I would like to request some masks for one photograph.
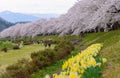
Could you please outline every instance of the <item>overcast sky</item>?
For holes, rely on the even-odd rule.
[[[66,13],[69,8],[73,6],[77,0],[0,0],[0,12],[8,10],[10,11],[24,13],[52,13],[61,14]]]

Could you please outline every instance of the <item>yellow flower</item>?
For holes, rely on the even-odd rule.
[[[45,78],[50,78],[50,76],[48,75],[46,75]]]
[[[82,75],[86,69],[92,66],[96,67],[97,66],[101,66],[101,63],[97,63],[94,57],[97,56],[100,50],[103,45],[101,44],[94,44],[90,46],[89,47],[80,53],[79,53],[75,56],[73,56],[63,63],[62,68],[62,70],[65,72],[61,72],[59,75],[55,74],[54,73],[53,78],[82,78]],[[108,60],[104,58],[101,60],[103,60],[103,64],[104,63]]]
[[[106,58],[102,58],[103,63],[106,63],[107,61],[107,59]]]
[[[90,63],[90,65],[95,66],[96,66],[96,62],[94,58],[91,58]]]
[[[77,73],[70,73],[70,78],[78,78],[78,77]]]
[[[78,77],[78,78],[82,78],[82,77],[81,73]]]

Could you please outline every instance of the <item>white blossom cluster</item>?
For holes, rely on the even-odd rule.
[[[57,18],[45,19],[40,20],[35,22],[24,24],[18,24],[2,31],[0,34],[0,37],[8,37],[8,36],[12,37],[27,36],[31,36],[33,37],[37,35],[47,35],[56,34],[63,35],[68,34],[75,35],[79,35],[80,33],[93,32],[108,31],[112,29],[119,28],[118,25],[120,26],[120,0],[79,0],[78,1],[74,6],[69,9],[68,13],[64,14]]]

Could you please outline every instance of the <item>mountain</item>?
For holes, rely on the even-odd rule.
[[[27,21],[35,21],[39,19],[40,18],[30,15],[24,14],[11,12],[9,11],[5,11],[0,13],[0,17],[2,17],[4,19],[13,23]]]
[[[57,14],[26,14],[20,13],[16,13],[9,11],[5,11],[0,13],[0,17],[2,17],[4,19],[13,23],[20,22],[31,22],[36,21],[43,18],[50,18],[57,17]]]
[[[9,27],[13,25],[12,23],[8,22],[0,17],[0,31],[2,31],[4,29]]]
[[[32,15],[40,18],[45,18],[43,19],[47,18],[45,19],[55,18],[61,16],[58,14],[30,14]]]
[[[120,29],[120,1],[118,0],[79,0],[78,1],[74,6],[70,8],[66,14],[64,14],[57,18],[47,19],[43,19],[32,23],[22,24],[18,24],[14,26],[7,29],[0,33],[0,37],[5,37],[9,36],[13,37],[20,36],[31,36],[33,37],[37,35],[49,35],[53,34],[66,35],[64,34],[78,35],[82,33],[100,32],[106,32],[111,30]]]

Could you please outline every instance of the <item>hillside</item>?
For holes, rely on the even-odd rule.
[[[1,18],[0,19],[0,31],[2,31],[4,29],[9,27],[13,25],[12,23],[8,22],[5,20]]]
[[[12,36],[10,37],[21,36],[31,36],[33,37],[37,35],[43,35],[58,34],[63,35],[67,34],[78,35],[81,33],[96,32],[108,31],[120,28],[120,1],[118,0],[81,0],[83,1],[79,1],[72,7],[70,9],[68,12],[68,13],[61,15],[60,17],[47,20],[47,19],[40,20],[35,22],[26,24],[22,24],[16,25],[7,29],[2,32],[1,32],[0,36],[3,37]],[[14,33],[12,32],[13,30],[15,31]],[[5,34],[8,33],[10,34]]]
[[[101,78],[119,78],[120,76],[120,61],[119,63],[120,57],[119,58],[120,53],[119,50],[120,52],[120,46],[119,48],[120,44],[120,30],[117,30],[115,31],[100,33],[87,34],[84,39],[84,41],[80,44],[83,45],[89,45],[93,43],[103,43],[104,46],[101,52],[101,56],[107,58],[108,60],[107,64],[104,66],[103,75],[103,77]]]
[[[107,60],[108,60],[106,65],[104,65],[103,69],[103,73],[101,78],[120,78],[120,56],[119,58],[120,54],[120,30],[118,30],[114,31],[107,32],[93,33],[84,35],[83,41],[79,43],[81,45],[78,48],[85,46],[87,47],[88,46],[94,43],[103,43],[103,46],[105,47],[103,47],[101,52],[100,53],[101,56],[107,58]],[[75,51],[72,53],[67,57],[61,60],[50,66],[43,69],[38,72],[34,73],[32,76],[32,78],[37,78],[42,77],[42,78],[47,74],[51,74],[60,69],[64,61],[68,59],[68,57],[72,57],[75,53],[76,54],[78,53]]]

